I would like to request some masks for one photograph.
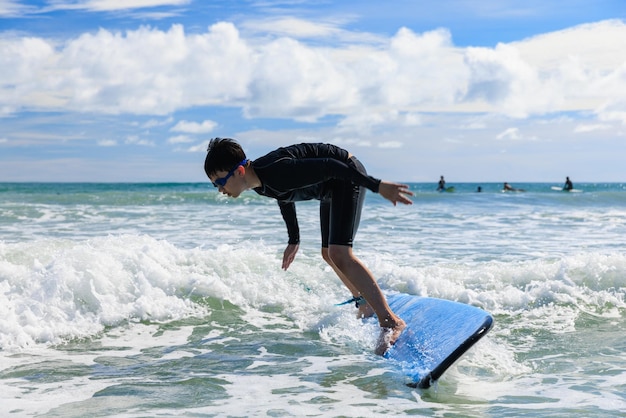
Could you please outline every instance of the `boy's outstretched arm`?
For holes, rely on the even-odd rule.
[[[382,180],[379,186],[379,194],[388,200],[392,202],[395,206],[398,202],[409,205],[413,202],[406,196],[413,196],[414,194],[409,190],[409,186],[407,185],[389,182]]]

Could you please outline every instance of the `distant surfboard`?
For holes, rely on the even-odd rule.
[[[489,331],[493,323],[492,316],[481,309],[465,304],[441,299],[421,297],[404,294],[387,295],[387,300],[392,310],[407,323],[407,327],[393,346],[385,353],[385,357],[398,363],[410,380],[409,387],[429,388],[443,373],[472,346]]]
[[[450,186],[448,187],[447,187],[443,189],[438,189],[439,192],[453,192],[455,191],[455,187],[454,186]]]
[[[562,187],[556,186],[552,186],[551,189],[557,191],[562,191],[576,193],[582,192],[582,190],[578,189],[573,189],[567,190]]]

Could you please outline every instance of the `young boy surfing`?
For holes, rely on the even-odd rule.
[[[287,228],[289,240],[283,255],[282,268],[286,270],[292,263],[299,248],[299,230],[294,202],[315,199],[320,200],[320,218],[322,242],[322,257],[329,264],[353,295],[361,317],[377,315],[381,329],[375,352],[381,356],[394,344],[406,326],[403,320],[392,312],[373,275],[361,261],[353,254],[352,245],[359,223],[366,189],[376,192],[393,203],[413,204],[408,197],[413,195],[406,185],[379,180],[368,175],[363,165],[349,152],[335,145],[316,143],[304,143],[279,148],[253,161],[248,160],[242,148],[235,140],[228,138],[215,138],[210,141],[204,167],[206,174],[221,193],[236,199],[242,192],[251,189],[260,195],[276,199]]]

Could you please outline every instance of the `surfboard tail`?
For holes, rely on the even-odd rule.
[[[426,389],[430,387],[434,382],[438,380],[445,371],[468,350],[490,330],[493,324],[493,319],[491,316],[487,316],[484,323],[480,326],[478,330],[460,345],[443,361],[429,373],[420,379],[419,381],[408,385],[411,387]]]
[[[482,309],[461,303],[434,298],[421,297],[404,294],[392,294],[387,297],[390,307],[407,323],[407,327],[385,356],[399,364],[410,381],[409,386],[424,389],[429,388],[457,360],[489,331],[493,325],[493,317]]]

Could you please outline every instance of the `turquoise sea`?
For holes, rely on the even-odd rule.
[[[413,206],[395,207],[372,193],[367,198],[354,250],[377,277],[384,292],[403,292],[464,302],[489,311],[495,317],[495,327],[443,376],[434,387],[424,390],[408,387],[399,366],[372,353],[378,331],[375,322],[356,320],[353,306],[335,306],[350,296],[319,255],[318,202],[304,202],[297,205],[302,235],[301,251],[289,271],[281,271],[281,255],[288,239],[276,202],[248,191],[236,201],[217,194],[210,184],[110,184],[0,183],[0,417],[153,417],[162,416],[213,417],[287,416],[340,417],[409,416],[456,417],[619,417],[626,412],[626,183],[575,183],[576,193],[553,190],[550,183],[514,183],[526,192],[502,193],[502,183],[449,184],[455,192],[436,193],[436,184],[410,184],[415,194]]]

